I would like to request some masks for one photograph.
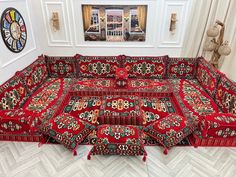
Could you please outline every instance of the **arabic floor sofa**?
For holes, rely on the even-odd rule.
[[[222,73],[210,65],[203,57],[191,58],[173,58],[166,56],[146,57],[142,56],[85,56],[77,54],[72,57],[52,57],[43,55],[30,65],[21,71],[17,71],[13,77],[0,86],[0,140],[19,141],[33,141],[43,143],[48,141],[61,143],[76,154],[76,147],[82,143],[94,145],[88,156],[99,154],[144,155],[144,161],[146,156],[144,145],[163,145],[165,154],[173,146],[183,141],[187,136],[192,146],[236,146],[236,85]]]

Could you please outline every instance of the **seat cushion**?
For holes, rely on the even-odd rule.
[[[97,125],[98,124],[98,120],[99,112],[102,101],[101,97],[97,96],[90,97],[88,96],[82,96],[84,97],[78,96],[73,96],[71,97],[70,97],[63,110],[64,113],[68,113],[75,117],[91,124]]]
[[[115,78],[116,67],[117,68],[121,67],[120,66],[120,63],[117,56],[87,56],[77,55],[76,57],[77,61],[79,76],[82,77],[86,77],[90,78],[97,77],[110,77]]]
[[[165,117],[169,114],[172,113],[182,114],[179,108],[174,99],[170,96],[163,96],[161,97],[143,97],[139,100],[141,100],[141,113],[143,121],[142,124],[144,126],[148,126],[148,125],[153,123],[164,118]]]
[[[150,57],[132,57],[126,56],[126,57],[123,61],[123,66],[128,72],[128,77],[135,78],[156,78],[163,79],[166,77],[167,61],[168,56]]]
[[[76,65],[76,61],[75,57],[67,57],[45,56],[45,58],[49,74],[50,77],[60,78],[63,77],[72,78],[76,78],[77,76]]]
[[[21,108],[20,109],[8,110],[6,110],[0,111],[0,134],[25,134],[34,133],[35,131],[41,123],[40,118],[39,120],[39,115],[34,113],[35,112],[25,110]]]
[[[214,98],[216,93],[217,85],[220,78],[220,72],[209,63],[203,58],[200,58],[198,62],[197,72],[196,77],[197,78],[199,82],[202,86],[208,93],[212,98]]]
[[[23,74],[24,81],[27,88],[30,94],[31,94],[39,87],[45,82],[48,76],[48,73],[44,57],[43,56],[39,56],[37,60],[30,65],[24,69],[22,70],[21,74]]]
[[[236,115],[227,113],[216,113],[216,114],[205,116],[203,120],[200,123],[200,130],[202,131],[202,135],[205,137],[210,138],[235,138],[236,136]]]
[[[55,117],[54,117],[44,124],[41,129],[42,133],[51,137],[57,141],[58,142],[62,144],[68,149],[75,152],[77,147],[79,143],[83,141],[94,128],[95,130],[95,126],[92,126],[88,123],[74,117],[69,114],[65,113],[63,113],[59,115]]]
[[[168,60],[167,77],[167,78],[171,79],[172,78],[186,78],[191,79],[195,78],[197,66],[197,61],[199,61],[195,58],[169,58]]]
[[[219,82],[216,93],[215,99],[217,104],[219,105],[223,112],[227,113],[231,113],[236,114],[236,84],[231,81],[224,75],[223,74]]]
[[[136,127],[131,125],[121,126],[123,125],[102,125],[98,127],[97,134],[97,138],[98,138],[93,148],[91,149],[90,154],[93,155],[129,155],[127,156],[134,155],[146,155],[146,152],[142,141],[141,136],[142,131],[141,131],[140,127]]]
[[[200,116],[212,114],[216,113],[220,111],[217,105],[213,99],[206,93],[199,83],[195,80],[177,79],[172,79],[174,80],[169,80],[171,83],[173,87],[176,99],[179,103],[179,105],[183,105],[181,107],[183,112],[189,112],[189,111],[198,116]],[[188,109],[188,111],[184,111],[184,109]]]
[[[169,115],[162,119],[153,123],[148,126],[144,128],[144,133],[145,133],[155,139],[166,148],[170,148],[170,147],[174,146],[190,134],[195,130],[195,126],[185,117],[181,116],[177,114],[169,114]]]
[[[42,115],[41,118],[44,119],[50,119],[51,117],[59,112],[61,107],[63,106],[63,102],[66,100],[66,96],[69,94],[69,90],[73,84],[74,80],[69,78],[57,78],[59,79],[50,78],[36,91],[35,91],[27,101],[23,107],[24,109],[28,110],[33,111]]]
[[[26,88],[23,82],[23,78],[18,75],[15,75],[3,84],[0,87],[0,110],[5,110],[16,109],[20,108],[24,104],[28,97],[27,89]]]

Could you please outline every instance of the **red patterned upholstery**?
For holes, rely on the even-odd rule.
[[[236,115],[232,114],[224,113],[215,113],[217,114],[210,115],[205,117],[200,123],[200,129],[202,132],[203,137],[212,138],[236,138]]]
[[[46,81],[37,91],[35,91],[27,101],[23,107],[24,109],[32,111],[38,113],[42,114],[41,118],[44,119],[49,119],[58,112],[63,105],[65,100],[67,100],[65,98],[68,94],[68,92],[73,82],[73,80],[69,78],[61,78],[57,79],[51,78]]]
[[[116,67],[117,68],[121,67],[120,66],[120,62],[117,56],[88,56],[76,55],[77,62],[78,68],[79,76],[84,77],[90,77],[88,78],[95,77],[110,77],[115,78]]]
[[[232,113],[236,114],[236,84],[231,81],[224,75],[223,74],[219,82],[216,93],[215,100],[216,102],[225,113]]]
[[[165,149],[164,153],[167,153],[167,149],[177,144],[178,143],[190,134],[196,129],[193,123],[186,118],[181,116],[177,114],[169,114],[169,115],[162,119],[151,124],[145,128],[144,127],[144,132],[155,139],[161,144],[165,147]]]
[[[49,75],[51,77],[62,78],[60,77],[76,78],[77,76],[76,65],[76,61],[75,57],[59,57],[45,56],[46,61],[48,69]]]
[[[37,114],[36,114],[31,111],[24,110],[20,108],[21,109],[8,110],[0,111],[0,134],[26,134],[33,133],[41,123]]]
[[[50,136],[58,142],[62,144],[67,148],[75,153],[76,153],[76,149],[77,147],[94,128],[95,130],[95,126],[91,126],[90,124],[80,120],[74,117],[69,114],[63,113],[51,119],[45,124],[43,125],[42,130],[43,134]]]
[[[146,152],[141,138],[141,130],[137,127],[133,126],[111,125],[103,125],[98,127],[97,134],[97,138],[98,138],[94,146],[91,150],[88,157],[91,155],[142,155],[146,156]]]
[[[25,85],[26,85],[28,90],[30,94],[34,92],[37,88],[41,86],[43,82],[47,79],[48,75],[47,69],[44,57],[43,56],[39,56],[37,60],[23,70],[22,71],[21,73],[23,74]]]
[[[217,105],[214,100],[210,97],[198,83],[196,80],[176,79],[172,80],[170,80],[174,89],[175,94],[176,98],[181,105],[185,108],[185,107],[195,115],[200,116],[212,114],[219,112],[219,109]]]
[[[6,110],[15,109],[19,108],[24,104],[28,97],[27,92],[27,90],[24,84],[23,85],[23,81],[22,77],[15,75],[7,81],[2,85],[0,87],[0,110]]]
[[[203,58],[199,58],[199,60],[197,70],[196,78],[197,78],[199,82],[202,86],[208,93],[213,99],[215,96],[216,91],[218,82],[220,77],[220,72],[209,63]]]
[[[167,73],[167,77],[170,79],[175,78],[184,78],[191,79],[195,78],[197,65],[197,59],[195,58],[169,58],[168,63]]]
[[[156,78],[163,79],[166,77],[167,61],[168,56],[152,57],[132,57],[126,56],[126,59],[123,59],[122,62],[123,67],[128,71],[128,73],[129,77],[136,78]]]
[[[81,97],[77,96],[74,96],[70,97],[63,111],[64,113],[68,113],[75,117],[91,124],[97,125],[98,123],[99,110],[101,105],[102,101],[101,97],[97,96],[91,97],[87,96]]]

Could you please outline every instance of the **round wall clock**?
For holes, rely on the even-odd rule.
[[[14,8],[6,8],[2,14],[1,19],[1,32],[3,40],[8,49],[16,53],[21,52],[24,48],[26,43],[27,37],[27,33],[25,23],[23,18],[19,12]]]

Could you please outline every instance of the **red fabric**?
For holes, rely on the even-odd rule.
[[[225,113],[231,113],[236,114],[236,84],[231,81],[224,75],[223,74],[219,82],[216,93],[215,100],[216,102]]]
[[[76,56],[78,67],[79,67],[78,70],[80,74],[78,74],[82,77],[115,77],[116,68],[118,68],[120,67],[120,63],[116,56],[86,56],[78,55],[80,56]]]
[[[200,58],[198,64],[196,78],[197,78],[199,82],[202,86],[209,94],[213,99],[215,96],[216,91],[218,82],[220,77],[220,72],[209,63],[203,58]]]
[[[21,74],[23,74],[23,76],[25,84],[26,85],[29,92],[32,93],[39,87],[41,86],[44,81],[45,81],[48,76],[48,73],[44,57],[43,56],[39,56],[37,60],[23,70],[22,70]]]
[[[213,99],[206,93],[197,86],[191,83],[190,81],[186,80],[182,80],[180,81],[179,92],[179,96],[181,97],[185,107],[186,107],[198,115],[207,115],[219,112],[219,111],[218,107]]]
[[[43,124],[42,130],[43,134],[50,136],[58,142],[62,144],[67,148],[73,151],[74,153],[79,143],[81,143],[85,138],[95,127],[70,115],[70,114],[63,113],[51,119],[44,125]]]
[[[200,123],[200,130],[202,131],[202,135],[205,137],[210,138],[235,138],[236,136],[236,115],[227,113],[216,113],[216,114],[205,116],[203,120]]]
[[[134,155],[142,155],[146,156],[146,152],[141,138],[141,133],[142,133],[140,129],[130,125],[131,126],[111,125],[103,125],[98,127],[97,134],[97,138],[98,138],[94,146],[90,152],[89,155],[99,155],[97,154],[104,155]]]
[[[77,76],[76,65],[76,61],[75,57],[59,57],[45,56],[46,61],[48,69],[48,70],[50,77],[63,77],[76,78]]]
[[[127,79],[128,78],[128,74],[125,68],[117,68],[116,71],[116,79]]]
[[[44,115],[40,118],[48,117],[49,115],[52,116],[56,113],[57,109],[61,106],[63,106],[63,101],[65,100],[65,96],[67,95],[72,83],[72,79],[65,79],[61,78],[59,79],[49,79],[36,91],[31,96],[24,105],[23,108],[27,110],[33,111],[42,115]]]
[[[125,59],[123,64],[124,68],[128,71],[128,75],[129,77],[140,78],[162,78],[162,79],[166,77],[167,61],[168,56],[154,57],[130,57],[126,56],[126,59]]]
[[[82,97],[77,96],[73,97],[70,97],[65,107],[64,108],[63,112],[68,113],[69,113],[73,116],[78,118],[91,124],[97,125],[98,124],[97,120],[99,115],[99,112],[102,101],[101,97],[88,97],[86,96]]]
[[[167,76],[169,79],[174,78],[186,78],[190,79],[195,78],[197,63],[197,59],[195,58],[169,58],[168,62],[167,75]]]
[[[185,117],[181,116],[177,114],[169,114],[169,115],[162,119],[151,124],[145,128],[144,127],[144,132],[155,139],[166,148],[172,147],[178,143],[194,131],[195,128],[193,124]]]
[[[15,75],[7,81],[2,85],[0,87],[0,110],[4,110],[17,109],[21,107],[24,104],[28,97],[27,92],[27,90],[23,82],[22,78],[16,75]]]
[[[97,137],[100,139],[107,139],[105,140],[109,142],[107,143],[114,143],[125,144],[129,142],[129,141],[133,139],[134,140],[138,140],[139,138],[139,130],[135,128],[136,127],[130,125],[124,126],[116,125],[118,126],[105,125],[101,125],[103,126],[99,126],[99,128],[97,132]]]
[[[34,133],[37,129],[41,122],[39,119],[39,116],[31,111],[29,111],[21,109],[16,109],[14,110],[8,110],[0,111],[0,134],[23,134]]]

